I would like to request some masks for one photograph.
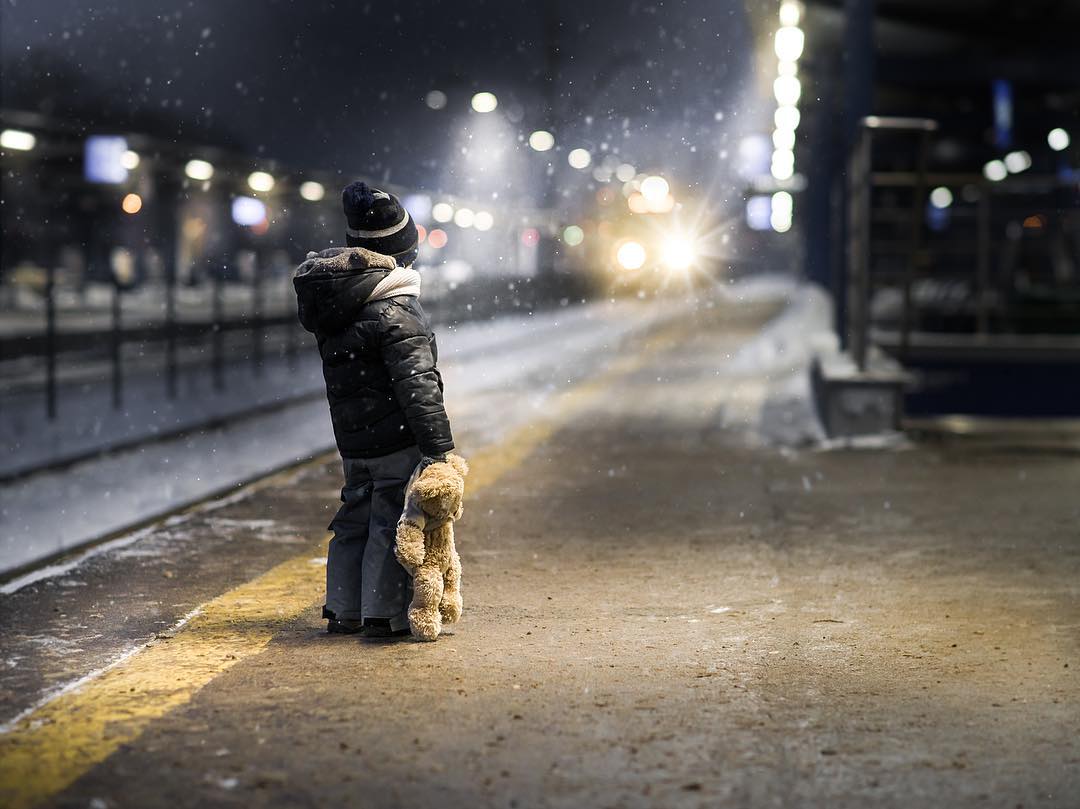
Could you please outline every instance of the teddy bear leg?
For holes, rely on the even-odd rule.
[[[451,555],[450,564],[444,579],[444,589],[440,603],[439,608],[443,621],[447,623],[455,623],[460,617],[463,606],[462,596],[460,591],[461,569],[460,557],[455,549]]]
[[[439,606],[443,593],[443,577],[436,568],[424,566],[417,571],[413,584],[413,599],[408,615],[411,633],[420,640],[432,641],[437,638],[441,630],[441,618]]]

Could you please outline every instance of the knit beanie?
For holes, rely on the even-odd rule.
[[[399,264],[406,264],[401,259],[414,258],[418,245],[418,231],[408,212],[394,195],[370,187],[363,182],[354,182],[344,188],[342,195],[343,208],[347,221],[346,245],[361,247],[399,259]]]

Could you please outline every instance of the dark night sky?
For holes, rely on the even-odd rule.
[[[405,3],[268,0],[195,0],[182,4],[160,0],[2,0],[2,106],[36,110],[90,127],[147,130],[181,141],[219,143],[301,167],[333,169],[434,189],[518,195],[546,164],[517,140],[537,127],[555,130],[560,148],[554,159],[557,172],[567,172],[565,153],[574,146],[612,150],[642,169],[662,169],[685,181],[724,173],[721,151],[739,135],[737,110],[750,85],[750,31],[741,0],[599,0],[553,3],[558,51],[554,121],[545,113],[546,4],[489,0]],[[497,93],[501,104],[493,117],[469,114],[469,98],[480,88]],[[435,111],[424,105],[424,95],[434,88],[448,93],[447,109]],[[479,143],[486,154],[507,147],[500,163],[461,150]]]

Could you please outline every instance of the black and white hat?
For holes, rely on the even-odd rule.
[[[396,197],[387,192],[372,188],[363,182],[354,182],[344,188],[342,195],[343,208],[347,220],[346,245],[361,247],[396,258],[406,256],[416,250],[418,245],[418,234],[415,224],[409,214]]]

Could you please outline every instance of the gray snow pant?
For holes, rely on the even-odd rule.
[[[329,526],[335,535],[329,544],[327,567],[327,591],[325,615],[342,620],[389,619],[392,630],[408,628],[407,610],[412,598],[412,579],[394,556],[396,526],[403,509],[406,484],[421,458],[419,448],[411,447],[388,455],[374,458],[343,458],[345,481],[341,494],[342,505]]]

